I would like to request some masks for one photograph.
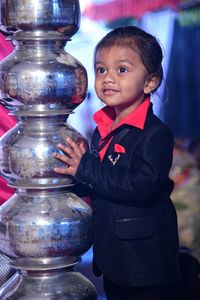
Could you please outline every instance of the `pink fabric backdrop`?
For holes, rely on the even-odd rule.
[[[0,137],[16,124],[16,121],[14,117],[8,115],[8,111],[1,104],[0,106]],[[7,186],[7,181],[0,177],[0,205],[10,198],[12,194],[13,194],[15,190]],[[4,59],[5,57],[13,51],[13,47],[11,43],[5,39],[5,38],[1,32],[0,34],[0,60]]]
[[[111,0],[113,1],[107,0],[93,0],[86,8],[83,13],[84,15],[89,17],[95,20],[104,20],[111,21],[115,20],[119,18],[126,17],[141,18],[146,12],[158,10],[164,7],[171,8],[177,10],[179,5],[182,1],[180,0],[153,0],[149,1],[145,0]]]

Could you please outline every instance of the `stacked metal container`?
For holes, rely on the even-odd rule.
[[[69,189],[75,184],[71,177],[57,174],[52,170],[56,166],[63,166],[60,162],[53,157],[53,153],[58,152],[57,143],[66,143],[66,137],[71,137],[78,142],[82,141],[87,142],[79,132],[67,124],[67,117],[85,99],[87,87],[87,76],[85,68],[77,60],[64,50],[66,44],[79,28],[80,13],[79,0],[1,0],[1,30],[8,35],[15,48],[12,54],[2,61],[0,65],[0,101],[18,120],[17,125],[5,134],[0,140],[0,173],[17,192],[0,207],[0,251],[11,259],[11,265],[18,270],[17,275],[4,285],[0,292],[1,299],[38,299],[86,299],[91,300],[96,299],[96,291],[91,282],[81,274],[72,269],[80,261],[82,254],[88,250],[92,243],[92,209],[82,200]]]

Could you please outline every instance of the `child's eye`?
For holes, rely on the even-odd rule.
[[[105,73],[105,68],[101,67],[97,67],[99,68],[96,68],[96,73],[100,73],[101,74]]]
[[[127,68],[123,67],[120,67],[118,70],[119,73],[124,73],[128,71]]]

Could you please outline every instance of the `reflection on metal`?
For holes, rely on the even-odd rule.
[[[90,248],[92,241],[92,209],[82,200],[69,190],[74,183],[73,179],[69,176],[58,175],[52,169],[63,164],[53,157],[54,152],[59,151],[57,147],[58,143],[65,143],[66,137],[70,137],[78,142],[88,143],[83,136],[66,122],[68,115],[85,99],[87,87],[87,76],[85,67],[62,48],[77,31],[79,27],[80,12],[78,0],[47,0],[43,1],[33,0],[1,0],[1,29],[8,34],[16,50],[0,63],[0,102],[6,107],[17,117],[19,123],[2,137],[0,143],[0,167],[1,175],[6,179],[10,185],[16,188],[16,193],[5,203],[0,208],[0,251],[11,259],[11,266],[18,270],[16,275],[4,284],[0,291],[3,299],[64,299],[77,300],[81,299],[96,300],[96,291],[91,282],[78,272],[73,271],[73,267],[80,262],[82,254]]]
[[[60,152],[57,147],[58,143],[65,143],[66,137],[70,137],[78,142],[84,140],[86,142],[81,134],[65,122],[67,116],[63,115],[52,115],[53,111],[49,112],[45,110],[46,115],[42,117],[36,116],[20,116],[18,124],[1,138],[0,163],[1,174],[15,187],[34,188],[44,188],[44,186],[48,188],[67,186],[73,183],[72,177],[60,176],[53,171],[53,168],[57,166],[62,166],[62,163],[57,160],[53,157],[53,153]],[[31,114],[31,111],[24,111],[23,114]],[[39,116],[42,112],[38,112]]]

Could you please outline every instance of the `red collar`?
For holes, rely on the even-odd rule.
[[[124,118],[118,125],[114,130],[119,127],[125,124],[133,126],[142,129],[144,128],[144,124],[146,119],[147,112],[150,105],[150,98],[147,98],[146,100],[133,111]],[[114,120],[114,109],[108,106],[105,106],[105,107],[95,113],[93,118],[97,125],[101,136],[101,138],[103,138],[110,132],[110,128]]]

